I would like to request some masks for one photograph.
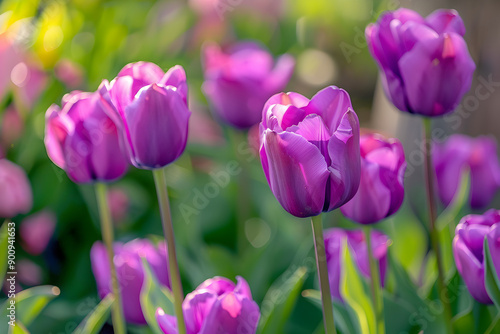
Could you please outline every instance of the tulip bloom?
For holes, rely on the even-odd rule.
[[[334,86],[330,86],[320,91],[310,100],[297,93],[280,93],[270,98],[263,109],[263,120],[260,127],[261,139],[260,156],[265,175],[273,193],[285,210],[297,217],[306,217],[315,216],[324,211],[330,211],[343,205],[355,195],[360,182],[359,122],[356,114],[352,109],[350,98],[347,92]]]
[[[497,153],[497,146],[494,138],[484,137],[473,138],[463,135],[451,135],[445,143],[433,145],[433,162],[436,175],[439,197],[445,206],[450,204],[459,188],[462,173],[467,167],[470,171],[470,178],[471,186],[469,196],[469,203],[472,208],[477,209],[486,207],[491,201],[500,187],[500,164]]]
[[[404,190],[403,183],[406,164],[403,147],[398,139],[386,139],[377,134],[369,134],[361,137],[360,141],[361,163],[361,181],[358,191],[354,197],[341,208],[343,214],[354,221],[363,224],[370,224],[375,223],[395,213],[400,207],[404,198]]]
[[[456,266],[458,271],[464,280],[469,291],[474,298],[481,303],[491,305],[492,301],[488,295],[485,285],[484,242],[485,237],[487,237],[495,269],[498,275],[500,275],[500,259],[499,261],[500,248],[498,244],[498,240],[500,236],[500,211],[490,209],[482,215],[468,215],[462,218],[455,231],[455,237],[453,241],[453,250]]]
[[[430,117],[443,115],[454,110],[470,87],[475,66],[463,37],[465,33],[465,28],[462,20],[455,10],[437,10],[424,19],[417,13],[404,7],[397,10],[384,13],[375,24],[370,24],[366,29],[365,33],[370,53],[375,59],[381,71],[383,87],[387,96],[398,109]]]
[[[90,93],[74,91],[63,97],[61,110],[58,105],[52,105],[46,113],[45,145],[49,157],[56,165],[65,170],[71,180],[77,183],[102,182],[113,181],[123,176],[128,167],[127,159],[120,153],[117,130],[110,118],[105,113],[98,93]]]
[[[24,170],[17,165],[5,159],[0,159],[0,218],[11,218],[19,214],[23,214],[27,213],[31,210],[33,202],[31,186]]]
[[[294,66],[294,59],[289,55],[280,56],[273,68],[273,59],[271,54],[256,43],[250,42],[241,42],[225,50],[214,44],[205,45],[202,52],[205,81],[203,85],[203,91],[213,106],[213,110],[220,119],[232,126],[241,129],[247,129],[261,121],[263,106],[270,97],[284,89],[292,74]]]
[[[20,225],[20,235],[23,247],[29,254],[36,255],[40,255],[46,248],[54,232],[56,225],[56,218],[53,212],[49,211],[41,211],[41,212],[31,215],[23,220]]]
[[[137,62],[125,66],[111,83],[105,79],[99,88],[101,96],[107,107],[107,112],[119,129],[122,147],[127,154],[130,161],[135,167],[143,169],[155,169],[164,167],[177,159],[183,152],[186,145],[188,133],[188,124],[191,113],[188,109],[187,104],[188,89],[184,69],[180,66],[174,66],[165,74],[156,64],[144,62]]]
[[[250,289],[247,282],[242,277],[237,277],[237,284],[223,277],[215,277],[205,281],[192,292],[187,295],[183,303],[183,311],[186,322],[187,334],[232,333],[242,333],[255,334],[260,316],[260,312],[257,304],[253,301]],[[159,307],[156,313],[156,318],[160,327],[165,334],[178,334],[176,317],[164,313],[164,311]]]
[[[149,240],[143,239],[136,239],[124,244],[117,242],[114,245],[114,263],[116,267],[117,275],[125,318],[127,322],[141,325],[146,323],[140,304],[140,294],[144,279],[144,271],[141,258],[145,258],[159,282],[164,286],[170,288],[170,283],[167,271],[168,265],[165,242],[161,242],[155,247]],[[100,298],[104,298],[107,294],[112,292],[110,264],[105,246],[99,241],[93,244],[90,255],[92,268],[95,277]]]
[[[340,290],[340,281],[342,274],[341,256],[342,252],[342,246],[346,240],[354,260],[363,276],[370,279],[370,271],[369,260],[365,235],[362,230],[346,230],[338,228],[332,228],[325,231],[324,237],[330,287],[332,296],[337,299],[342,301]],[[371,233],[371,242],[373,255],[378,264],[380,275],[380,282],[383,287],[387,268],[387,251],[390,241],[386,235],[374,229]]]

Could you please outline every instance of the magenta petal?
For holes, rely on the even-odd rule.
[[[154,83],[158,83],[164,75],[163,71],[160,67],[153,63],[140,61],[141,62],[131,63],[126,65],[119,73],[117,77],[117,80],[124,77],[129,77],[133,79],[132,90],[132,97],[143,87]]]
[[[283,90],[286,86],[290,79],[292,75],[295,64],[295,60],[291,55],[285,54],[277,59],[276,64],[274,68],[269,75],[265,80],[264,84],[264,88],[270,92],[274,92]]]
[[[293,126],[287,129],[289,132],[293,132],[299,135],[317,147],[325,158],[327,165],[330,165],[330,158],[328,152],[328,143],[331,136],[328,129],[320,116],[314,114],[308,116],[301,122],[297,126]]]
[[[303,108],[308,114],[316,114],[322,117],[326,125],[331,132],[335,131],[339,125],[340,122],[347,110],[352,109],[351,101],[348,93],[344,90],[334,86],[330,86],[323,89],[314,95],[307,106]]]
[[[440,9],[430,14],[426,19],[427,24],[440,34],[447,32],[453,32],[458,34],[464,37],[466,30],[463,21],[456,10]]]
[[[438,116],[453,110],[458,104],[465,93],[470,89],[471,79],[475,66],[470,56],[463,38],[453,32],[433,40],[418,43],[412,50],[400,58],[399,65],[402,78],[405,83],[405,87],[411,112],[422,114],[428,116]]]
[[[380,165],[362,160],[362,170],[359,188],[355,196],[348,202],[341,207],[341,210],[344,215],[358,223],[365,224],[369,224],[377,222],[386,217],[389,211],[391,200],[391,191],[383,183],[380,177]]]
[[[185,317],[185,321],[188,333],[199,333],[202,328],[204,321],[207,317],[217,299],[217,295],[205,289],[196,289],[196,290],[188,294],[185,299],[183,303],[183,312]]]
[[[359,128],[359,121],[354,111],[350,110],[344,114],[344,115],[336,131],[328,143],[328,150],[331,162],[329,169],[330,175],[330,190],[328,194],[328,206],[327,211],[330,211],[341,206],[350,200],[356,193],[359,186],[361,169],[360,165]]]
[[[92,269],[97,285],[98,293],[101,299],[111,292],[111,278],[109,262],[107,253],[106,248],[102,242],[96,241],[92,247],[90,252],[91,264]]]
[[[203,327],[199,333],[200,334],[240,333],[245,334],[251,334],[255,333],[260,316],[260,312],[257,304],[253,301],[239,295],[233,292],[230,292],[220,297],[213,306],[209,314],[205,320]]]
[[[455,260],[459,272],[464,280],[467,287],[472,296],[478,301],[485,304],[491,304],[492,302],[487,293],[484,281],[484,265],[478,261],[476,257],[471,252],[460,238],[456,236],[453,242],[453,248]]]
[[[246,280],[240,276],[238,276],[236,277],[237,281],[237,284],[235,288],[234,287],[234,292],[247,298],[251,300],[252,298],[251,290]]]
[[[235,285],[234,282],[224,277],[217,277],[219,276],[209,279],[206,280],[197,287],[196,290],[202,290],[204,289],[209,291],[219,296],[227,292],[233,291],[235,289]]]
[[[154,84],[142,90],[134,102],[125,109],[126,122],[129,126],[130,135],[132,147],[135,154],[132,160],[133,164],[138,167],[151,169],[163,167],[177,159],[181,155],[185,148],[187,140],[188,125],[190,113],[180,94],[171,88],[158,86]]]
[[[287,93],[279,93],[274,95],[270,98],[266,102],[262,111],[262,120],[264,128],[269,128],[267,121],[267,117],[270,107],[274,105],[278,105],[287,106],[291,105],[299,109],[305,106],[309,103],[309,99],[308,99],[300,94],[292,92]],[[298,123],[293,124],[299,124]]]
[[[62,146],[68,134],[68,126],[72,126],[69,122],[65,122],[64,117],[60,114],[60,110],[57,105],[53,105],[46,111],[46,119],[45,138],[44,140],[48,155],[51,160],[59,167],[65,169],[65,161],[64,154]]]
[[[158,308],[155,315],[156,320],[160,328],[164,334],[178,334],[177,323],[176,317],[172,315],[165,314],[163,310],[164,309]]]
[[[324,205],[326,184],[328,177],[327,164],[319,149],[308,141],[296,134],[284,132],[279,134],[270,130],[266,130],[263,135],[263,143],[261,147],[261,160],[269,184],[273,193],[285,210],[297,217],[309,217],[321,213]]]
[[[177,88],[177,90],[181,95],[186,103],[187,105],[188,91],[188,87],[186,79],[186,74],[183,67],[179,65],[176,65],[168,70],[158,83],[159,84],[165,86],[172,86]]]
[[[486,236],[488,243],[495,271],[496,271],[498,277],[499,275],[500,278],[500,256],[497,255],[500,254],[500,226],[499,224],[495,224],[491,229]]]

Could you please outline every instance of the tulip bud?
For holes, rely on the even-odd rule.
[[[208,333],[216,329],[218,333],[242,333],[255,334],[260,315],[258,305],[253,301],[250,289],[247,282],[243,278],[238,276],[236,285],[231,281],[222,277],[216,277],[207,280],[200,285],[192,292],[187,295],[183,303],[183,312],[186,324],[186,329],[188,334]],[[159,308],[156,313],[156,318],[160,327],[165,334],[178,334],[176,318],[172,315],[165,314],[163,310]]]
[[[386,95],[398,109],[430,117],[443,115],[454,110],[464,95],[470,88],[475,65],[468,51],[467,45],[463,38],[465,28],[462,20],[455,10],[437,10],[424,19],[417,13],[404,7],[397,10],[384,13],[377,22],[368,26],[365,32],[368,45],[371,54],[375,59],[381,71],[381,78]]]
[[[325,243],[325,250],[327,259],[328,273],[332,297],[342,301],[340,290],[340,281],[342,274],[342,265],[341,263],[342,247],[346,241],[352,253],[354,260],[359,269],[361,274],[367,278],[371,277],[370,273],[369,258],[364,232],[361,230],[346,230],[338,228],[326,229],[324,235]],[[387,267],[387,251],[390,241],[386,235],[376,230],[371,230],[371,243],[373,255],[378,264],[381,285],[383,288]]]
[[[256,43],[250,42],[243,42],[235,45],[225,50],[214,44],[209,44],[204,47],[202,53],[205,81],[202,88],[211,104],[216,115],[225,122],[234,127],[241,129],[247,129],[261,121],[263,106],[270,97],[284,89],[292,74],[295,60],[289,55],[284,55],[279,58],[274,66],[272,55]]]
[[[85,183],[98,181],[102,182],[113,181],[123,176],[127,169],[128,165],[126,158],[120,152],[117,130],[114,124],[104,111],[98,93],[85,93],[75,91],[63,97],[62,111],[57,105],[53,105],[47,110],[46,117],[45,144],[49,158],[58,166],[66,171],[71,180],[78,183]]]
[[[124,244],[119,242],[115,242],[114,247],[114,263],[116,267],[117,277],[119,285],[124,315],[127,322],[137,324],[146,324],[140,303],[140,294],[144,279],[144,270],[141,258],[145,258],[159,282],[170,289],[170,283],[167,270],[168,264],[166,253],[166,246],[164,242],[160,242],[158,246],[154,246],[149,240],[143,239],[136,239]],[[112,292],[110,264],[108,258],[106,248],[101,242],[97,241],[93,246],[90,253],[92,270],[95,277],[100,298],[104,298],[107,294]]]
[[[5,218],[11,218],[19,214],[23,214],[27,213],[31,210],[33,202],[31,186],[24,170],[17,165],[5,159],[0,159],[0,217]]]
[[[130,161],[135,167],[145,169],[154,169],[161,168],[175,161],[183,152],[187,143],[189,118],[191,114],[187,106],[187,99],[188,89],[184,69],[180,66],[174,66],[166,74],[154,63],[139,62],[126,65],[111,83],[104,80],[99,89],[102,99],[107,107],[107,112],[119,129],[122,147],[126,153]]]
[[[449,137],[449,138],[444,144],[435,144],[433,148],[433,162],[437,181],[438,195],[445,206],[450,204],[459,188],[462,173],[465,169],[469,169],[471,186],[470,188],[469,199],[470,206],[475,209],[479,209],[488,206],[500,187],[500,164],[497,153],[497,146],[494,138],[484,137],[473,138],[463,135],[456,134]]]
[[[260,156],[265,175],[273,193],[285,210],[297,217],[308,217],[338,208],[350,200],[356,193],[360,180],[359,122],[356,114],[352,109],[350,98],[347,92],[334,86],[330,86],[320,91],[310,100],[297,93],[280,93],[270,98],[263,109],[263,119],[260,126],[261,132]]]
[[[54,232],[56,225],[56,216],[50,211],[42,211],[25,218],[20,225],[20,235],[23,247],[29,254],[38,255],[42,253],[46,248]]]
[[[479,302],[485,304],[491,304],[492,302],[486,290],[485,283],[484,244],[485,237],[487,237],[494,264],[494,269],[500,276],[500,263],[498,256],[500,249],[497,242],[499,235],[498,227],[500,226],[500,211],[490,209],[482,215],[468,215],[462,218],[455,231],[455,237],[453,241],[453,252],[457,269],[464,280],[467,287],[472,296]]]
[[[404,198],[404,191],[403,182],[406,165],[403,147],[398,139],[386,139],[377,134],[370,134],[368,135],[363,135],[360,140],[361,164],[361,179],[359,188],[355,196],[341,208],[343,214],[354,221],[363,224],[370,224],[375,223],[395,213],[400,207]]]

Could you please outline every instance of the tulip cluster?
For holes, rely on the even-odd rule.
[[[260,129],[261,142],[260,155],[265,175],[273,193],[285,210],[297,217],[306,217],[315,216],[324,211],[330,211],[343,205],[355,195],[360,182],[359,123],[346,90],[331,86],[320,91],[310,100],[297,93],[280,93],[270,98],[264,107]]]
[[[488,304],[493,303],[486,290],[485,281],[485,258],[484,240],[487,239],[490,247],[491,254],[499,254],[500,250],[500,246],[498,242],[500,238],[500,211],[492,209],[486,212],[482,215],[469,215],[462,218],[455,231],[456,235],[453,241],[453,249],[457,270],[463,278],[469,291],[474,298],[481,303]],[[500,277],[500,258],[497,256],[492,256],[494,269]]]
[[[260,316],[260,312],[257,304],[253,301],[250,289],[247,282],[241,277],[237,277],[237,284],[223,277],[215,277],[206,281],[201,284],[192,292],[187,295],[183,304],[183,312],[186,320],[187,334],[229,333],[255,333]],[[165,334],[178,334],[175,316],[165,314],[163,310],[159,308],[156,314],[156,318],[160,327]]]
[[[327,259],[328,273],[331,291],[332,296],[338,300],[342,300],[340,289],[340,285],[342,274],[342,248],[344,244],[348,246],[352,252],[354,260],[363,276],[370,279],[370,269],[368,249],[363,230],[346,230],[337,228],[325,230],[325,250]],[[381,284],[383,287],[387,269],[387,252],[390,241],[386,235],[378,231],[373,230],[371,233],[371,251],[378,264]]]
[[[473,138],[463,135],[451,135],[445,143],[433,145],[433,161],[436,175],[438,192],[440,198],[444,205],[449,205],[455,196],[459,188],[462,173],[467,169],[470,171],[470,184],[469,203],[472,208],[477,209],[486,207],[500,188],[500,164],[497,153],[497,147],[495,139],[490,137],[483,137]]]
[[[117,241],[114,245],[114,263],[116,267],[118,281],[122,298],[122,305],[125,317],[128,322],[136,324],[147,324],[141,308],[140,299],[140,294],[144,279],[144,270],[141,258],[145,258],[155,275],[157,279],[163,286],[170,287],[170,283],[167,270],[168,266],[165,243],[161,242],[156,246],[146,239],[136,239],[124,244]],[[112,291],[111,284],[111,271],[106,248],[101,242],[96,242],[93,246],[90,252],[92,268],[96,280],[100,298],[103,298]]]
[[[375,223],[395,213],[400,207],[404,198],[404,191],[403,182],[406,165],[403,147],[397,139],[386,139],[377,134],[370,134],[368,135],[363,135],[360,140],[361,166],[361,180],[359,188],[355,196],[341,208],[343,214],[354,221],[363,224],[368,224]]]
[[[404,7],[395,11],[383,13],[376,23],[369,25],[365,32],[368,45],[371,54],[375,59],[381,71],[383,86],[386,94],[395,106],[400,110],[431,117],[445,114],[454,110],[464,95],[470,88],[475,65],[468,51],[467,45],[464,40],[465,29],[462,19],[455,10],[437,10],[424,19],[417,13]]]

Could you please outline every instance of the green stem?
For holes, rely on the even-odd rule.
[[[112,319],[114,332],[118,334],[126,334],[126,325],[123,313],[120,293],[114,261],[113,243],[114,235],[111,213],[109,209],[106,184],[102,183],[96,183],[95,187],[96,195],[100,218],[102,237],[106,247],[111,270],[112,292],[113,290],[114,301],[112,305]]]
[[[165,176],[164,169],[155,169],[153,173],[161,214],[163,229],[168,251],[169,270],[169,274],[174,300],[174,309],[177,320],[178,334],[186,334],[186,330],[182,308],[183,297],[183,293],[179,270],[176,253],[173,227],[171,217],[170,207]]]
[[[336,334],[336,330],[334,324],[333,307],[329,283],[324,240],[321,215],[311,217],[311,219],[317,266],[322,301],[325,332],[327,334]]]
[[[377,334],[385,334],[384,308],[383,299],[381,288],[378,263],[374,257],[371,239],[371,226],[366,224],[363,228],[365,234],[365,238],[367,247],[369,263],[371,280],[371,285],[372,299],[376,316],[377,328]]]
[[[229,133],[230,139],[232,143],[234,154],[241,169],[241,171],[238,176],[237,191],[237,219],[236,223],[237,245],[238,254],[242,255],[248,246],[248,242],[245,233],[245,223],[250,217],[251,199],[249,195],[250,185],[248,171],[248,165],[245,157],[242,156],[242,152],[240,152],[240,147],[242,144],[247,142],[246,132],[230,128]]]
[[[434,196],[434,171],[432,161],[432,133],[431,118],[423,118],[424,131],[425,135],[425,154],[426,166],[425,171],[426,183],[427,201],[429,216],[429,223],[431,246],[436,256],[438,271],[438,292],[439,298],[443,306],[446,326],[448,334],[453,334],[452,321],[452,316],[451,305],[446,299],[448,292],[445,283],[444,271],[443,266],[439,242],[439,234],[436,225],[437,214],[435,197]]]

